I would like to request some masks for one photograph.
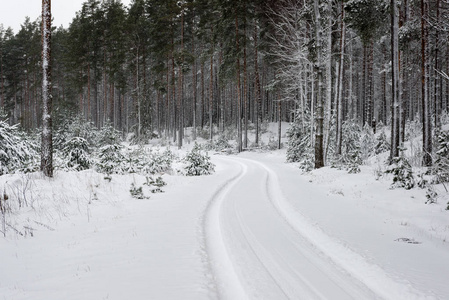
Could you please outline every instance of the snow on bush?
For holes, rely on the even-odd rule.
[[[202,151],[201,146],[196,143],[191,151],[187,153],[186,157],[184,158],[186,175],[189,176],[194,176],[209,175],[214,172],[215,165],[210,161],[210,157],[207,153]]]
[[[81,137],[74,137],[64,143],[63,153],[64,165],[67,169],[71,170],[80,171],[84,170],[89,169],[92,163],[89,152],[89,145],[87,140]]]
[[[449,182],[449,131],[442,131],[437,134],[437,147],[436,158],[435,163],[432,169],[433,172],[436,176],[436,183]]]
[[[387,168],[386,173],[393,174],[393,182],[391,186],[393,188],[404,188],[408,190],[413,188],[415,185],[415,180],[413,174],[412,168],[408,160],[404,157],[403,153],[406,149],[401,149],[401,156],[393,158],[392,164]]]
[[[63,151],[65,147],[66,142],[71,139],[75,137],[79,137],[85,139],[88,143],[89,146],[98,146],[97,141],[97,137],[98,131],[91,122],[88,122],[78,115],[77,117],[67,117],[64,121],[57,125],[55,130],[53,132],[53,145],[55,150]]]
[[[306,157],[310,154],[312,146],[311,145],[310,132],[303,126],[299,123],[299,119],[294,121],[287,130],[286,134],[288,139],[287,150],[287,162],[300,162]]]
[[[360,148],[362,161],[365,161],[375,153],[375,139],[373,131],[371,127],[367,124],[365,124],[361,133],[360,140]]]
[[[376,155],[386,152],[390,151],[390,144],[384,131],[382,130],[378,135],[376,138],[374,149]]]
[[[162,152],[158,149],[152,149],[147,153],[145,161],[145,165],[143,166],[142,171],[145,174],[160,174],[169,172],[172,168],[173,161],[176,157],[172,151],[168,148]]]
[[[0,175],[2,175],[20,170],[26,172],[38,170],[38,157],[37,146],[27,139],[26,139],[25,135],[18,130],[18,125],[11,126],[4,121],[0,121]]]
[[[229,141],[228,137],[224,134],[220,134],[216,140],[209,140],[205,146],[207,150],[212,150],[216,151],[223,152],[232,148],[232,146],[229,142]]]
[[[343,123],[342,128],[342,146],[341,155],[334,160],[332,166],[340,169],[346,169],[350,173],[360,173],[360,166],[363,162],[362,155],[362,148],[363,143],[369,143],[371,139],[370,135],[366,131],[363,133],[359,125],[352,121],[348,120]],[[369,153],[369,145],[365,146],[367,147],[363,147],[365,149],[365,153]]]
[[[96,145],[111,145],[118,144],[122,142],[121,134],[120,131],[116,130],[112,125],[110,122],[106,122],[106,123],[96,134],[96,138],[95,136],[96,141]]]
[[[99,160],[96,165],[96,170],[101,173],[108,175],[115,174],[119,174],[123,173],[122,163],[125,159],[124,155],[121,152],[122,146],[117,144],[113,145],[108,145],[104,146],[99,149]]]

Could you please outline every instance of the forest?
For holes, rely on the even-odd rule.
[[[253,0],[134,0],[127,8],[118,0],[87,0],[76,14],[68,28],[52,28],[51,83],[53,128],[57,128],[70,116],[78,116],[99,129],[107,124],[137,140],[163,137],[182,147],[184,130],[191,126],[194,141],[198,133],[206,131],[210,140],[224,132],[225,128],[234,128],[238,151],[259,145],[259,129],[264,122],[289,122],[294,125],[289,137],[299,139],[295,155],[289,158],[294,161],[309,155],[316,169],[328,164],[349,151],[346,141],[351,138],[349,127],[377,131],[389,127],[387,146],[390,150],[390,160],[398,156],[408,135],[407,124],[417,124],[422,134],[421,164],[432,166],[435,151],[432,147],[449,106],[448,0],[396,1],[374,0],[303,0]],[[1,103],[2,119],[31,133],[42,126],[42,87],[41,18],[34,20],[26,18],[18,33],[0,26]],[[255,141],[248,142],[248,130],[255,130]]]
[[[25,19],[18,33],[0,23],[0,267],[0,294],[3,299],[184,299],[188,300],[235,299],[449,299],[449,247],[449,0],[132,0],[127,7],[119,0],[85,0],[66,28],[52,26],[51,0],[42,0],[41,17]]]

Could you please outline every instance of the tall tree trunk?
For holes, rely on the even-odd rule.
[[[381,119],[384,125],[387,125],[387,96],[386,91],[387,93],[387,81],[386,70],[386,65],[384,65],[384,70],[382,71],[382,75],[381,79],[382,83],[382,115]],[[382,47],[383,57],[386,62],[387,58],[386,47]]]
[[[341,0],[341,18],[340,23],[341,21],[340,52],[340,59],[338,77],[338,83],[337,106],[337,124],[336,137],[337,141],[336,154],[341,156],[342,146],[342,134],[343,112],[343,99],[342,95],[343,85],[344,63],[345,39],[344,11],[344,4]]]
[[[439,30],[440,24],[440,0],[436,0],[436,21],[435,44],[435,49],[434,68],[435,72],[434,83],[434,107],[435,125],[434,123],[435,128],[438,128],[440,124],[439,125],[440,114],[439,110],[440,104],[439,106],[440,84],[440,77],[438,72],[440,68],[439,63],[439,34],[440,28]]]
[[[282,149],[281,148],[282,143],[281,145],[282,127],[282,102],[280,99],[280,94],[278,91],[278,101],[277,99],[278,105],[277,104],[278,112],[278,149]]]
[[[175,60],[174,35],[172,32],[171,47],[171,54],[170,52],[171,60],[171,86],[172,94],[171,101],[173,109],[173,113],[169,112],[169,114],[171,117],[171,121],[172,125],[171,126],[173,137],[173,142],[177,142],[177,129],[178,111],[177,107],[176,88]]]
[[[201,128],[202,130],[204,126],[204,122],[205,116],[204,118],[205,110],[205,68],[205,63],[203,59],[201,62],[201,100],[200,104],[201,120]]]
[[[137,137],[140,138],[142,131],[142,122],[141,117],[142,113],[141,104],[142,106],[141,100],[140,79],[140,56],[139,47],[137,47],[136,64],[136,84],[137,102],[137,119],[138,123],[137,130]]]
[[[422,108],[423,136],[423,164],[428,167],[432,165],[432,159],[431,155],[432,151],[431,134],[431,127],[430,110],[428,89],[429,75],[428,77],[429,72],[428,53],[429,55],[428,46],[428,31],[427,27],[428,13],[428,0],[421,0],[421,52],[422,60],[421,64],[422,72],[421,80]]]
[[[249,111],[248,104],[248,96],[247,75],[247,53],[246,32],[246,19],[245,17],[244,24],[244,32],[245,40],[244,38],[243,57],[243,101],[244,105],[243,112],[244,131],[243,144],[243,148],[248,148],[248,109]]]
[[[326,161],[330,142],[330,130],[332,119],[334,114],[333,110],[332,91],[332,27],[333,23],[332,12],[332,1],[327,1],[327,20],[326,41],[326,51],[327,55],[326,60],[325,74],[326,82],[326,91],[325,100],[323,100],[323,119],[324,117],[324,108],[325,102],[327,105],[327,117],[322,121],[326,123],[323,126],[323,145],[324,149],[323,158],[323,165]]]
[[[91,98],[91,72],[90,63],[89,61],[87,68],[88,77],[87,80],[87,111],[88,121],[92,121],[93,119],[92,115]]]
[[[324,114],[322,92],[323,86],[322,61],[322,54],[321,33],[321,18],[319,8],[319,0],[314,0],[315,26],[317,57],[316,69],[317,75],[318,85],[316,94],[317,100],[316,132],[315,137],[315,168],[320,168],[324,166],[324,158],[323,135],[323,124]]]
[[[399,76],[399,57],[398,34],[398,8],[395,0],[391,0],[391,46],[392,76],[392,122],[391,143],[390,162],[395,157],[399,157],[400,130],[399,124],[400,112],[400,105]]]
[[[366,85],[367,79],[366,81],[367,75],[367,52],[368,52],[366,44],[364,42],[363,47],[363,61],[362,82],[362,90],[361,97],[362,105],[361,103],[362,109],[362,126],[364,126],[367,121],[366,117],[367,113],[367,103],[366,105],[367,99],[366,95],[367,83]]]
[[[166,67],[167,67],[166,74],[166,91],[165,104],[164,111],[165,131],[165,136],[167,140],[169,139],[170,121],[170,100],[171,96],[170,91],[171,93],[170,86],[170,58],[169,54],[167,54]]]
[[[184,118],[183,109],[183,73],[184,53],[183,55],[184,49],[184,11],[182,8],[181,15],[181,63],[179,67],[179,75],[178,82],[179,80],[178,95],[179,118],[178,125],[178,149],[181,149],[183,144],[183,135],[184,127],[183,116]]]
[[[368,59],[368,66],[367,64],[368,72],[367,71],[368,79],[368,110],[367,121],[370,127],[373,127],[374,115],[374,80],[373,76],[374,62],[374,41],[371,41],[368,50],[369,48]]]
[[[219,57],[217,74],[216,75],[216,80],[218,88],[217,87],[218,92],[218,96],[220,109],[220,119],[219,124],[220,122],[219,128],[220,126],[220,132],[223,133],[225,129],[225,114],[226,110],[225,103],[226,105],[225,98],[225,87],[221,86],[220,83],[220,79],[219,74],[220,76],[220,71],[219,66],[221,66],[223,62],[223,53],[222,49],[223,49],[222,45],[220,45]]]
[[[193,120],[192,125],[192,139],[195,141],[197,138],[196,132],[197,120],[197,62],[195,58],[196,53],[195,52],[195,38],[193,38],[192,47],[192,51],[194,59],[193,62],[192,70],[193,88],[193,93],[192,116]]]
[[[214,95],[213,80],[214,76],[213,75],[213,60],[214,52],[214,48],[212,45],[212,50],[210,60],[210,73],[209,92],[209,138],[212,142],[213,136],[213,99]]]
[[[43,119],[42,132],[41,161],[41,171],[43,171],[44,175],[48,177],[53,177],[53,155],[52,132],[52,120],[51,116],[52,108],[52,94],[51,71],[51,0],[42,0],[42,73],[43,71],[42,86]]]
[[[350,50],[349,61],[349,80],[348,95],[348,99],[347,99],[349,111],[348,114],[348,118],[350,119],[355,118],[356,110],[354,106],[353,97],[353,57],[352,59],[353,51],[353,46],[352,48],[353,43],[351,41],[349,52]]]
[[[256,131],[255,135],[255,143],[257,147],[259,144],[259,135],[260,119],[261,97],[261,88],[259,71],[258,58],[258,28],[256,23],[254,26],[254,64],[255,86],[255,127]]]
[[[1,92],[0,105],[1,109],[4,109],[5,102],[4,91],[4,83],[3,66],[3,48],[0,48],[0,76]]]
[[[238,148],[238,152],[242,152],[242,122],[241,117],[242,119],[241,102],[241,88],[240,83],[241,85],[240,78],[240,60],[237,54],[236,58],[237,84],[237,123],[238,135],[237,140]],[[235,14],[235,24],[236,46],[236,51],[238,54],[239,50],[239,27],[237,9],[236,7]]]

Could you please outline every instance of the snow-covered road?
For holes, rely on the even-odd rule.
[[[208,248],[221,299],[377,299],[376,295],[360,282],[335,265],[312,244],[293,228],[276,208],[277,199],[282,193],[272,170],[261,163],[247,159],[235,158],[222,158],[226,163],[233,164],[240,172],[221,189],[215,195],[209,208],[206,225]]]
[[[423,207],[417,199],[404,198],[403,191],[389,191],[388,184],[373,181],[371,175],[352,177],[359,186],[348,184],[346,176],[340,186],[326,183],[345,172],[325,170],[304,177],[292,164],[285,164],[283,154],[243,153],[237,156],[213,155],[216,171],[212,176],[188,177],[175,175],[164,177],[168,184],[163,194],[151,195],[150,199],[140,200],[131,198],[129,190],[131,184],[142,185],[146,178],[135,175],[114,175],[111,182],[104,180],[102,175],[90,170],[83,172],[58,172],[53,180],[47,180],[36,174],[28,178],[15,176],[5,178],[17,182],[29,180],[35,191],[34,208],[25,210],[21,216],[10,215],[8,220],[19,229],[26,225],[34,228],[33,238],[10,234],[0,240],[0,300],[143,299],[172,300],[309,299],[392,299],[448,299],[449,253],[442,226],[446,224],[447,214],[436,207]],[[426,224],[413,218],[422,211],[421,217],[432,221],[439,235],[424,231]],[[393,203],[391,194],[402,195],[401,201],[408,201],[408,208],[403,202],[398,204],[399,209],[388,210]],[[402,237],[419,238],[420,244],[408,244],[395,241]],[[99,200],[91,200],[93,194]]]

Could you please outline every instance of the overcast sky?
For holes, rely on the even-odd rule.
[[[3,24],[4,29],[11,27],[16,34],[20,29],[20,25],[23,24],[26,16],[30,17],[31,21],[36,20],[41,14],[41,10],[42,0],[0,0],[0,24]],[[66,29],[75,15],[81,8],[82,4],[86,0],[51,0],[52,9],[53,25],[58,27],[62,24]],[[123,0],[121,1],[126,7],[132,1],[130,0]]]

